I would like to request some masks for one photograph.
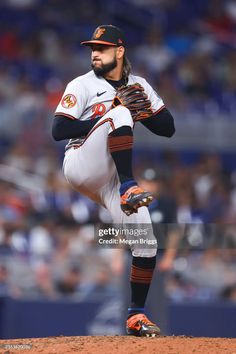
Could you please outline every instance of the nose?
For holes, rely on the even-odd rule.
[[[93,50],[92,53],[92,57],[93,59],[98,58],[99,58],[99,52],[97,50]]]

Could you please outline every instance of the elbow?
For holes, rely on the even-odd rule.
[[[172,137],[175,133],[175,128],[174,119],[172,115],[171,114],[169,122],[169,126],[168,137]]]
[[[175,128],[174,119],[171,113],[166,109],[162,111],[164,112],[159,113],[163,115],[162,116],[163,129],[164,127],[163,132],[164,134],[162,135],[169,138],[173,136],[175,132]]]
[[[59,131],[60,130],[56,128],[58,127],[53,126],[52,129],[52,136],[55,141],[58,141],[63,140]]]
[[[175,127],[174,120],[172,115],[170,115],[169,124],[168,134],[167,137],[172,137],[175,133]]]
[[[64,140],[62,138],[56,135],[52,134],[53,139],[56,141]]]
[[[166,137],[170,137],[169,138],[173,136],[174,135],[176,130],[175,129],[174,123],[169,129],[167,134]]]
[[[169,116],[168,125],[167,124],[168,128],[167,127],[166,132],[165,136],[170,138],[171,137],[174,135],[175,131],[175,129],[174,120],[172,116]]]
[[[61,134],[58,134],[58,132],[54,130],[52,130],[52,136],[55,141],[59,141],[64,139],[59,135]]]
[[[58,118],[57,121],[54,117],[54,121],[53,121],[51,133],[54,140],[57,141],[63,140],[62,134],[62,130],[60,128],[60,122]]]

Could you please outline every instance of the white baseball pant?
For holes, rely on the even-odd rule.
[[[77,191],[85,195],[105,207],[110,211],[114,223],[123,225],[128,224],[135,224],[135,229],[140,224],[148,224],[151,230],[146,237],[152,242],[156,240],[152,228],[152,224],[149,212],[147,207],[138,208],[138,212],[128,216],[121,210],[120,203],[120,197],[119,190],[120,184],[116,168],[108,147],[108,134],[122,126],[129,126],[133,128],[133,120],[129,110],[122,106],[118,106],[107,112],[96,124],[88,135],[83,143],[78,147],[72,147],[66,151],[63,164],[63,171],[66,178],[70,185]],[[154,246],[142,248],[134,244],[131,247],[132,255],[138,257],[152,257],[156,255],[157,247]]]

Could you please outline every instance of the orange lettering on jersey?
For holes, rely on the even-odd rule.
[[[75,96],[71,94],[67,94],[67,95],[63,97],[61,103],[63,107],[67,109],[70,108],[74,107],[77,101]]]
[[[94,35],[94,38],[97,39],[101,37],[104,33],[106,30],[105,28],[101,28],[97,29],[97,30]]]
[[[92,108],[92,112],[93,112],[92,118],[96,118],[98,116],[103,116],[105,114],[106,110],[106,106],[104,104],[100,103],[99,104],[95,104]]]

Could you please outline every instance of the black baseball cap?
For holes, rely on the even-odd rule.
[[[92,40],[82,41],[81,44],[83,45],[87,45],[87,46],[95,44],[100,44],[114,46],[125,46],[124,35],[122,32],[118,27],[111,25],[101,25],[95,30],[91,39]]]

